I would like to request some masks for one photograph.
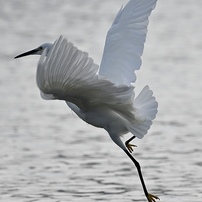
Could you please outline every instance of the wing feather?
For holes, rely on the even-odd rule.
[[[132,86],[129,87],[122,85],[118,87],[111,82],[107,80],[101,78],[97,75],[98,67],[88,55],[88,54],[77,49],[73,44],[69,42],[61,36],[54,44],[50,51],[46,57],[46,50],[42,53],[37,69],[37,84],[41,92],[42,98],[47,99],[58,99],[67,101],[77,105],[81,110],[87,110],[96,106],[109,106],[124,116],[130,116],[132,120],[132,117],[134,92]],[[125,111],[126,107],[128,109],[126,113]]]
[[[146,37],[148,22],[148,17],[150,16],[152,9],[154,9],[157,0],[130,0],[126,6],[119,11],[112,25],[107,34],[103,55],[100,67],[99,74],[107,78],[111,81],[118,85],[123,84],[128,85],[132,82],[136,82],[136,76],[134,71],[139,69],[142,63],[141,58],[143,52],[144,44]]]

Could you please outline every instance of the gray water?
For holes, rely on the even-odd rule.
[[[131,161],[111,140],[105,130],[95,128],[83,122],[61,101],[45,101],[41,99],[35,81],[35,75],[38,56],[29,57],[13,60],[16,55],[33,48],[45,42],[52,42],[62,34],[82,50],[87,51],[96,63],[100,63],[106,33],[114,17],[121,5],[127,2],[126,0],[66,0],[43,0],[27,1],[17,0],[7,1],[1,0],[0,13],[0,29],[1,33],[0,50],[0,201],[7,202],[25,202],[40,201],[44,202],[89,201],[106,201],[113,202],[146,201],[136,170]],[[202,202],[202,78],[202,21],[202,1],[196,0],[160,0],[150,19],[149,30],[143,57],[143,65],[137,75],[137,92],[145,85],[149,84],[159,103],[159,113],[149,133],[141,140],[134,139],[133,143],[137,145],[133,154],[136,159],[140,162],[147,187],[150,192],[160,197],[162,202]]]

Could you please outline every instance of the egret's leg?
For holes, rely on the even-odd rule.
[[[133,148],[131,147],[136,147],[136,145],[128,143],[131,141],[136,137],[134,136],[133,135],[130,139],[125,142],[125,145],[131,154],[133,152]]]
[[[132,160],[136,167],[137,168],[141,183],[146,197],[147,197],[148,201],[149,202],[156,202],[156,199],[160,199],[156,196],[148,193],[148,192],[143,178],[140,165],[128,151],[129,150],[124,149],[126,150],[124,150],[125,152],[131,160]]]

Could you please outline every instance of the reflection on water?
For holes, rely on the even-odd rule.
[[[80,0],[58,1],[18,1],[5,1],[0,8],[1,47],[0,52],[1,57],[0,92],[1,97],[0,104],[0,160],[0,200],[5,201],[32,201],[107,201],[113,202],[146,201],[136,171],[132,163],[118,147],[113,144],[105,131],[91,127],[77,118],[67,107],[63,101],[45,101],[40,98],[35,82],[35,76],[37,56],[14,61],[13,57],[22,52],[34,48],[44,42],[53,42],[61,33],[83,50],[89,52],[96,62],[100,62],[106,32],[110,25],[116,12],[126,0],[114,0],[106,1],[90,0],[84,3]],[[138,73],[137,91],[145,84],[149,84],[154,91],[159,103],[159,114],[149,134],[142,140],[133,141],[138,145],[133,154],[141,164],[146,183],[150,192],[159,196],[162,201],[200,202],[202,198],[201,186],[202,182],[201,134],[202,116],[201,104],[202,96],[201,66],[202,62],[201,55],[201,31],[200,21],[202,17],[201,8],[201,1],[181,0],[177,1],[159,1],[151,17],[148,36],[143,59],[142,69]]]

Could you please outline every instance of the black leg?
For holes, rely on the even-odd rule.
[[[133,136],[125,142],[125,144],[129,144],[129,142],[133,140],[136,136]]]
[[[133,147],[136,147],[136,145],[130,144],[130,140],[131,141],[136,137],[134,136],[133,136],[125,142],[125,145],[127,149],[128,149],[131,154],[133,150],[132,146]]]
[[[131,160],[132,160],[136,167],[138,171],[139,176],[144,192],[144,193],[147,198],[149,202],[153,202],[157,201],[154,199],[160,199],[156,196],[148,193],[148,192],[143,178],[140,165],[135,159],[128,151],[129,150],[124,149],[126,150],[124,150],[125,152]]]

